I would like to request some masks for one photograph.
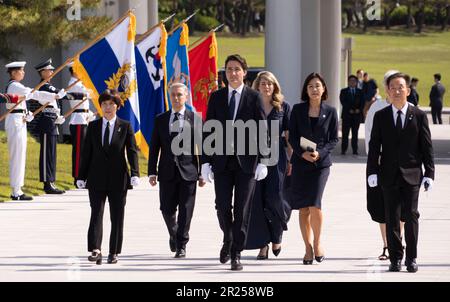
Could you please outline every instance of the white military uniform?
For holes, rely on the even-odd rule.
[[[76,111],[71,114],[69,125],[87,125],[90,117],[94,114],[89,110],[89,101],[84,101],[81,105],[77,107]],[[80,93],[87,94],[89,99],[89,91],[85,87],[80,81],[67,91],[67,93]],[[70,100],[70,107],[73,108],[83,100],[77,99],[73,99],[75,100]],[[68,86],[69,86],[79,80],[73,76],[69,81]],[[81,110],[86,112],[80,112]]]
[[[23,110],[23,112],[11,113],[7,115],[5,122],[5,130],[7,134],[7,139],[9,155],[9,165],[10,185],[12,189],[12,196],[19,196],[23,194],[21,188],[24,184],[27,138],[27,127],[24,118],[27,110],[26,105],[26,101],[23,101],[15,108],[13,112],[17,110]],[[22,96],[32,93],[32,89],[23,85],[20,82],[12,80],[8,85],[6,93]],[[41,102],[51,101],[55,99],[55,95],[47,92],[34,92],[32,96]],[[6,103],[6,109],[9,110],[16,104],[12,103]]]

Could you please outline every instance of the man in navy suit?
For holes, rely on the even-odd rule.
[[[442,85],[441,80],[441,74],[438,73],[434,75],[434,79],[435,83],[432,87],[430,93],[430,104],[432,116],[433,124],[442,124],[442,116],[443,100],[444,102],[443,97],[445,93],[445,87]]]

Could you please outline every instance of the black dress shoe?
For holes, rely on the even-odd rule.
[[[220,263],[224,264],[230,260],[230,246],[226,244],[224,244],[221,249],[220,252]]]
[[[277,255],[279,255],[281,251],[281,247],[277,248],[279,249],[272,249],[273,254],[277,257],[279,256]]]
[[[61,190],[57,188],[54,184],[55,183],[50,183],[48,182],[44,184],[44,189],[45,193],[50,194],[63,194],[66,192],[63,190]]]
[[[389,267],[389,271],[392,272],[397,272],[401,271],[401,260],[396,260],[398,261],[391,262],[390,266]]]
[[[243,267],[240,261],[240,258],[236,258],[236,259],[231,260],[231,270],[234,271],[239,271],[243,269]]]
[[[114,264],[118,262],[118,259],[117,254],[109,254],[108,256],[107,263],[110,264]]]
[[[411,259],[413,260],[406,260],[405,263],[408,272],[414,273],[418,271],[418,266],[416,262],[416,259]]]
[[[12,200],[21,200],[28,201],[33,200],[33,197],[29,196],[25,194],[21,194],[23,195],[15,196],[12,195],[10,196]]]
[[[178,248],[174,257],[175,258],[185,258],[186,256],[186,252],[185,248],[180,248],[179,250]]]
[[[92,262],[96,262],[97,265],[101,265],[102,261],[102,255],[100,251],[100,253],[98,252],[92,252],[92,253],[88,258],[88,260]]]
[[[169,245],[171,252],[176,252],[176,240],[175,236],[170,236],[169,241]]]
[[[323,262],[325,258],[324,256],[315,256],[315,260],[320,263],[321,262]]]

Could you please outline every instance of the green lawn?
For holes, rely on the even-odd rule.
[[[415,77],[419,78],[418,92],[420,96],[420,104],[427,107],[429,103],[428,97],[433,80],[433,74],[438,72],[442,74],[442,81],[448,90],[445,99],[445,105],[450,107],[450,30],[444,33],[436,32],[426,32],[420,35],[407,33],[402,29],[396,30],[394,29],[388,32],[381,30],[366,34],[344,34],[344,37],[352,36],[354,39],[353,62],[354,73],[359,67],[369,72],[378,83],[382,84],[383,74],[389,69],[398,69]],[[227,54],[240,53],[247,59],[249,65],[255,67],[264,66],[264,36],[262,35],[245,38],[222,36],[218,33],[219,67],[222,67]],[[190,39],[192,44],[201,35],[197,35]],[[382,88],[381,92],[384,97],[384,92]]]
[[[28,194],[35,195],[44,194],[42,188],[42,184],[39,180],[39,155],[40,145],[33,137],[29,136],[28,138],[27,151],[27,157],[25,177],[25,186],[23,187],[23,191]],[[56,185],[63,189],[73,189],[73,179],[71,175],[71,145],[67,144],[57,144],[57,177]],[[6,139],[6,133],[0,130],[0,202],[6,200],[10,199],[11,190],[9,184],[9,168],[8,151]],[[147,162],[141,153],[139,159],[141,175],[147,175]]]

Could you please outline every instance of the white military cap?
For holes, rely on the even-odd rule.
[[[8,69],[11,68],[21,68],[25,66],[26,62],[27,61],[16,61],[9,63],[4,66]]]

